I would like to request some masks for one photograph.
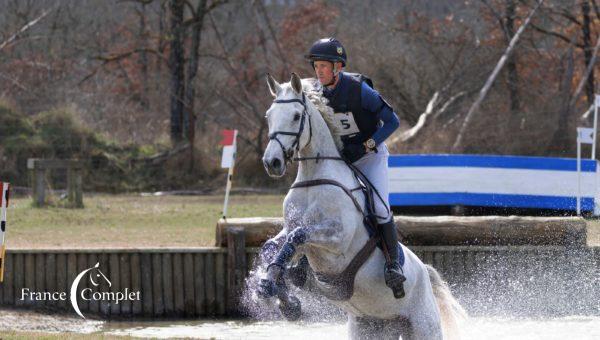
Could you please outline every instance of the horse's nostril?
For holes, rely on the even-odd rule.
[[[275,158],[271,163],[271,167],[274,169],[278,169],[281,165],[281,161],[277,158]]]

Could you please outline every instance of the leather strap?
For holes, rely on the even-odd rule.
[[[331,300],[338,301],[344,301],[348,300],[352,297],[354,290],[354,283],[355,277],[359,269],[367,260],[376,248],[377,242],[379,242],[379,237],[371,237],[354,257],[346,268],[342,273],[335,275],[320,274],[315,272],[316,282],[316,286],[320,293]]]
[[[353,195],[351,191],[343,185],[335,180],[327,179],[313,179],[315,180],[310,180],[298,182],[292,184],[291,189],[308,187],[324,185],[331,185],[336,186],[340,188],[351,198],[354,205],[361,213],[364,217],[364,212],[360,204],[357,199]]]

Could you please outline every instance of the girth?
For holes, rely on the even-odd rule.
[[[342,273],[335,275],[329,275],[315,272],[316,286],[318,292],[327,298],[334,301],[344,301],[348,300],[352,297],[354,290],[354,283],[355,277],[358,271],[374,251],[379,241],[379,237],[373,236],[365,244],[351,261]]]

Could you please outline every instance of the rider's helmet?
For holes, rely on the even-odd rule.
[[[323,60],[333,62],[341,62],[344,67],[346,64],[347,57],[345,49],[341,43],[337,39],[333,38],[324,38],[315,42],[311,47],[308,54],[304,56],[311,62],[311,65],[314,65],[314,61],[318,61]]]

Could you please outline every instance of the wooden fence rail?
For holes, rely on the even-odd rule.
[[[0,305],[5,306],[75,313],[68,298],[73,281],[80,272],[99,263],[99,268],[111,283],[101,282],[96,288],[87,277],[83,277],[77,291],[87,288],[100,292],[139,291],[141,299],[112,303],[105,301],[78,299],[80,308],[85,317],[96,316],[104,319],[139,318],[187,318],[235,316],[239,306],[237,295],[243,287],[243,280],[258,249],[231,246],[227,248],[141,249],[7,250],[5,280],[0,286]],[[411,248],[426,262],[437,268],[450,284],[453,291],[470,312],[485,314],[496,309],[507,308],[520,312],[559,313],[573,312],[600,314],[597,299],[600,294],[600,248],[589,248],[572,255],[562,246],[416,246]],[[36,292],[66,292],[67,299],[55,301],[39,301],[23,294],[23,289]],[[240,236],[232,235],[230,241]]]

